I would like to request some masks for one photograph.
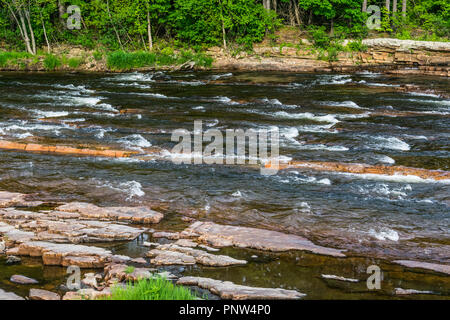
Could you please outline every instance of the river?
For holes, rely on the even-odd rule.
[[[247,166],[176,164],[170,161],[171,151],[176,142],[171,141],[171,131],[181,128],[192,131],[196,120],[203,120],[203,129],[269,129],[278,126],[280,134],[280,154],[284,159],[392,165],[450,171],[450,100],[428,93],[397,91],[401,85],[412,84],[450,93],[450,79],[434,77],[401,77],[365,72],[354,74],[316,74],[221,72],[135,72],[122,74],[22,73],[0,73],[0,139],[66,145],[107,146],[117,149],[137,151],[142,154],[154,146],[166,151],[167,159],[113,159],[5,151],[0,151],[0,189],[14,192],[33,193],[37,199],[50,202],[65,201],[84,201],[102,205],[162,205],[169,214],[159,228],[183,230],[182,214],[219,223],[265,228],[304,236],[318,244],[347,250],[353,258],[337,259],[294,253],[280,255],[224,249],[236,255],[257,256],[249,266],[223,269],[189,268],[189,273],[208,275],[241,283],[299,289],[314,298],[374,298],[362,288],[353,288],[320,279],[321,274],[347,270],[347,274],[365,274],[364,266],[378,260],[391,273],[389,289],[403,281],[409,281],[421,290],[436,290],[447,296],[450,292],[448,277],[429,275],[421,279],[388,262],[397,259],[420,260],[444,264],[450,264],[450,180],[437,181],[410,176],[362,175],[301,169],[279,171],[277,175],[263,176],[256,168]],[[35,276],[53,284],[65,276],[62,271],[50,272],[34,261],[29,263]],[[143,251],[134,243],[115,245],[119,252],[138,255]],[[6,279],[13,267],[2,265],[0,260],[0,287],[7,287]]]

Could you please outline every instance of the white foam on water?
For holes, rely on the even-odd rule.
[[[339,114],[335,115],[335,117],[341,120],[352,119],[358,119],[370,117],[371,113],[369,112],[365,112],[367,113],[353,114]]]
[[[407,183],[427,183],[446,184],[450,184],[450,179],[437,180],[431,179],[424,179],[418,176],[412,175],[405,175],[397,174],[393,175],[381,174],[362,174],[350,173],[334,172],[334,174],[341,175],[349,176],[353,178],[369,180],[384,181],[390,182]]]
[[[34,135],[28,132],[24,132],[26,133],[18,134],[20,133],[13,134],[13,136],[19,139],[25,139],[25,138],[33,136]]]
[[[405,142],[395,137],[373,136],[370,138],[375,141],[370,146],[376,149],[388,149],[402,151],[408,151],[410,150],[410,146]]]
[[[351,76],[349,75],[331,75],[333,76],[328,75],[326,76],[322,76],[322,80],[319,80],[318,84],[323,85],[340,85],[352,82]]]
[[[358,192],[359,193],[373,197],[380,197],[401,200],[403,200],[408,197],[408,192],[412,191],[412,188],[410,184],[406,184],[402,186],[398,187],[393,187],[388,185],[384,183],[376,183],[375,185],[371,185],[359,186],[356,187]]]
[[[277,99],[271,99],[265,98],[261,100],[265,103],[267,103],[273,105],[284,105]]]
[[[219,120],[217,119],[216,119],[212,120],[212,121],[208,123],[207,121],[206,126],[208,127],[213,127],[217,125],[218,123],[219,125]]]
[[[422,96],[429,97],[440,98],[440,95],[428,93],[414,92],[408,92],[409,95],[416,96]]]
[[[224,73],[226,74],[212,75],[211,78],[213,80],[217,80],[221,78],[233,77],[232,76],[234,75],[231,73]]]
[[[224,96],[216,96],[218,97],[214,97],[213,100],[219,102],[226,104],[234,105],[239,104],[239,103],[232,101],[233,100],[229,98]]]
[[[321,277],[325,279],[340,280],[338,281],[353,282],[353,283],[360,282],[358,281],[360,280],[351,278],[347,278],[340,276],[334,275],[322,274]]]
[[[144,151],[140,148],[147,148],[152,146],[152,144],[141,135],[139,134],[134,134],[122,138],[118,140],[121,143],[125,146],[131,149],[139,151]]]
[[[300,142],[297,148],[302,150],[319,151],[321,150],[333,152],[344,152],[349,150],[350,149],[344,146],[330,146],[322,144],[306,144],[302,142],[301,144]]]
[[[378,155],[377,154],[376,159],[379,161],[383,163],[390,164],[395,164],[396,161],[390,157],[385,155]]]
[[[328,133],[335,134],[339,132],[339,131],[332,129],[334,130],[330,129],[335,125],[333,122],[332,124],[324,125],[311,125],[301,126],[297,127],[298,131],[304,132],[321,133]]]
[[[240,190],[238,190],[232,194],[233,197],[237,197],[238,198],[242,197],[242,192],[241,194]]]
[[[373,83],[367,82],[366,84],[367,86],[384,87],[400,87],[400,85],[393,84],[377,83]]]
[[[168,99],[169,97],[163,94],[155,93],[139,93],[138,95],[148,96],[151,97],[161,99]],[[174,99],[176,98],[172,98],[170,99]]]
[[[142,189],[142,185],[138,182],[133,180],[133,181],[122,182],[117,184],[118,183],[112,183],[108,181],[104,182],[94,179],[94,181],[96,181],[98,185],[97,187],[107,187],[113,190],[126,194],[126,200],[129,201],[133,200],[136,197],[142,197],[146,194],[145,193]]]
[[[202,110],[206,109],[202,106],[198,106],[196,107],[192,107],[193,110]]]
[[[385,227],[378,231],[377,231],[373,229],[370,229],[368,233],[371,236],[377,239],[377,240],[384,241],[388,240],[396,242],[399,240],[399,235],[395,230]]]
[[[76,86],[72,84],[66,85],[56,84],[51,86],[55,87],[54,88],[70,90],[71,91],[77,91],[75,92],[79,94],[83,93],[86,94],[95,93],[95,91],[90,89],[88,89],[83,85]]]
[[[34,109],[32,110],[30,110],[34,113],[39,117],[48,118],[61,117],[68,116],[69,114],[69,112],[65,111],[45,111]]]
[[[338,102],[328,101],[330,102],[324,102],[323,104],[331,106],[340,107],[351,108],[358,109],[362,109],[359,105],[352,101],[348,101]]]
[[[428,138],[426,136],[422,135],[412,135],[404,134],[403,136],[406,138],[416,140],[428,140]]]
[[[340,121],[336,119],[334,115],[317,116],[313,114],[308,112],[302,113],[288,113],[284,111],[280,111],[273,113],[274,114],[272,115],[278,118],[291,119],[301,119],[310,120],[318,122],[324,122],[335,123],[333,124],[340,122]]]
[[[144,82],[155,82],[155,80],[153,80],[154,74],[145,74],[137,72],[132,72],[134,73],[121,74],[111,78],[107,78],[107,80],[114,81],[126,81],[133,82],[137,81]]]

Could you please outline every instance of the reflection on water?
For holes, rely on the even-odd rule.
[[[102,145],[144,152],[150,145],[171,151],[175,143],[170,141],[172,130],[182,128],[192,131],[194,120],[202,120],[206,129],[267,129],[277,125],[280,129],[281,145],[280,154],[295,160],[334,161],[374,164],[392,164],[431,169],[450,170],[449,143],[450,101],[435,95],[416,93],[400,93],[394,89],[401,84],[414,84],[448,93],[449,80],[444,78],[406,78],[367,73],[351,75],[260,73],[158,73],[117,74],[1,74],[0,79],[0,139],[65,144]],[[449,263],[449,228],[450,185],[446,181],[437,183],[415,179],[375,177],[297,170],[283,171],[274,176],[261,176],[257,168],[211,165],[176,165],[168,161],[146,161],[134,159],[105,159],[0,151],[0,189],[35,194],[37,198],[53,201],[85,200],[101,205],[150,204],[163,206],[170,217],[166,223],[169,228],[182,229],[186,224],[174,223],[183,214],[217,222],[268,228],[303,235],[319,244],[342,248],[369,258],[412,259]],[[252,284],[263,285],[266,280],[307,291],[309,286],[327,288],[319,291],[322,297],[331,297],[339,282],[317,278],[322,258],[299,258],[302,262],[317,259],[312,270],[298,264],[296,258],[283,256],[247,266],[218,271],[203,270],[208,274],[237,281],[245,276]],[[345,265],[362,265],[366,258],[361,258],[361,262],[340,262],[334,273]],[[337,288],[352,296],[356,289]],[[399,268],[391,267],[390,275],[396,275]],[[128,245],[128,250],[136,250],[136,246]]]

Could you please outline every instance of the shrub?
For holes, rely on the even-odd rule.
[[[362,42],[362,40],[357,40],[359,41],[353,41],[348,43],[347,47],[352,51],[363,52],[367,51],[368,49],[367,45],[364,45]]]
[[[68,61],[68,65],[69,67],[74,69],[79,67],[82,64],[83,60],[82,58],[70,58]]]
[[[103,58],[103,54],[101,52],[97,51],[96,50],[93,54],[94,59],[97,61],[101,60]]]
[[[58,68],[61,64],[60,58],[59,60],[55,55],[49,54],[45,56],[44,62],[44,66],[46,70],[54,70]]]

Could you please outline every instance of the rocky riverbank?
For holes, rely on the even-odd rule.
[[[302,72],[354,72],[366,70],[391,74],[414,75],[424,75],[448,77],[450,73],[450,42],[439,42],[403,40],[384,38],[377,39],[364,39],[361,44],[367,49],[360,51],[340,51],[333,60],[323,59],[321,52],[312,46],[311,42],[306,39],[296,39],[302,45],[289,43],[274,47],[265,42],[255,45],[252,52],[242,51],[238,53],[229,51],[218,47],[211,48],[205,53],[215,60],[210,68],[198,66],[192,61],[181,65],[145,67],[135,69],[139,71],[166,70],[173,71],[195,69],[206,70],[265,71]],[[76,59],[80,62],[78,66],[61,65],[57,67],[56,71],[88,72],[115,72],[107,64],[106,57],[94,58],[96,52],[82,48],[62,46],[54,49],[54,56],[62,56],[65,60]],[[45,56],[31,58],[17,59],[0,67],[0,71],[47,71],[44,61]],[[346,39],[343,43],[344,46],[350,42]]]
[[[2,247],[0,255],[4,254],[15,263],[21,263],[20,257],[27,256],[41,258],[44,266],[76,266],[87,270],[97,269],[96,273],[89,272],[85,273],[79,287],[68,291],[62,296],[54,292],[33,287],[26,298],[33,300],[73,300],[96,299],[109,296],[113,287],[140,280],[161,277],[174,281],[178,284],[191,287],[195,290],[207,290],[211,298],[232,299],[301,299],[307,295],[296,290],[256,287],[236,284],[230,281],[194,276],[184,276],[182,266],[204,265],[210,268],[216,268],[243,265],[249,263],[242,259],[215,253],[219,248],[230,247],[253,249],[262,252],[309,252],[324,256],[343,258],[347,256],[343,250],[319,246],[300,236],[255,228],[222,225],[211,222],[196,221],[190,218],[191,224],[181,232],[166,232],[156,231],[150,226],[157,224],[164,218],[164,214],[145,207],[99,207],[93,204],[73,202],[69,203],[47,204],[37,201],[29,201],[30,195],[0,191],[0,236]],[[143,242],[148,249],[144,256],[135,258],[123,255],[115,254],[107,248],[96,246],[89,243],[108,243],[134,240],[144,233],[150,234],[159,242]],[[449,265],[412,261],[399,260],[393,262],[408,268],[417,268],[443,274],[450,274]],[[24,286],[38,284],[38,281],[24,275],[16,274],[11,277],[10,282]],[[328,281],[358,283],[360,279],[350,279],[340,275],[322,275]],[[0,300],[24,299],[17,295],[0,289]],[[396,295],[426,294],[422,291],[397,288]],[[174,269],[159,269],[165,268],[178,267]]]

